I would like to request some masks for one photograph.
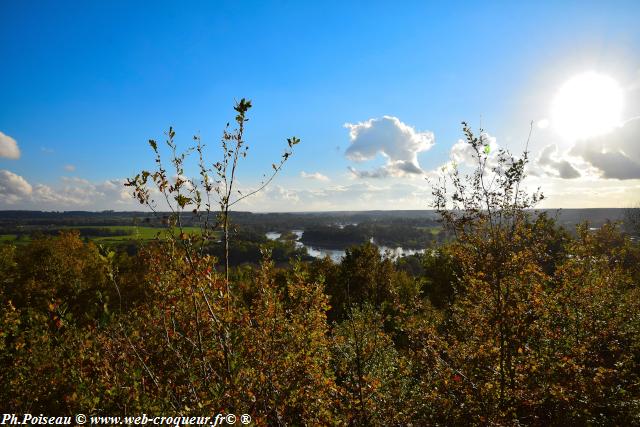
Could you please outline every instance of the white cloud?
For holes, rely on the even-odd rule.
[[[361,162],[375,159],[378,154],[382,154],[386,159],[386,164],[376,169],[367,171],[359,171],[351,167],[349,170],[357,177],[375,177],[420,175],[424,173],[418,162],[417,154],[428,150],[433,146],[435,139],[433,133],[428,131],[420,132],[402,122],[398,118],[390,116],[383,116],[382,118],[372,119],[355,124],[346,123],[345,127],[349,129],[351,144],[346,151],[346,157],[352,161]]]
[[[17,143],[14,139],[0,131],[0,157],[3,157],[11,159],[20,159],[20,151]]]
[[[64,170],[68,172],[74,172],[76,169],[75,165],[69,164],[68,164],[64,166]]]
[[[7,170],[0,170],[0,202],[12,205],[18,202],[24,198],[29,197],[32,193],[32,186],[22,177],[14,173]]]
[[[302,178],[307,179],[316,180],[326,182],[330,181],[330,180],[327,176],[322,174],[318,172],[312,173],[307,173],[303,170],[300,175]]]

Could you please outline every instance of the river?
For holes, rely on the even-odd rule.
[[[302,247],[306,248],[308,254],[316,258],[323,258],[328,256],[335,262],[340,262],[345,254],[345,250],[324,248],[305,245],[300,240],[304,231],[300,230],[291,230],[297,237],[295,241],[296,247],[302,248]],[[381,255],[395,259],[404,256],[415,255],[413,254],[424,253],[424,249],[407,249],[400,247],[393,248],[385,246],[378,245]],[[278,240],[282,234],[278,232],[268,232],[264,234],[268,240]],[[375,244],[375,242],[372,237],[371,242]]]

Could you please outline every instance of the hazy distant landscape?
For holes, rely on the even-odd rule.
[[[328,255],[335,261],[339,261],[347,247],[372,242],[381,247],[381,253],[391,249],[396,256],[429,248],[436,248],[450,237],[442,227],[436,212],[432,210],[417,211],[376,211],[285,213],[265,213],[233,212],[232,220],[236,228],[236,243],[264,244],[270,241],[271,245],[281,246],[292,257],[321,257]],[[76,211],[72,212],[0,211],[0,242],[23,244],[39,236],[55,236],[63,232],[77,231],[81,237],[102,245],[118,247],[127,247],[129,251],[136,251],[138,246],[153,240],[163,239],[166,220],[172,213],[126,212],[105,211],[101,212]],[[624,229],[625,209],[603,208],[599,209],[561,209],[532,211],[533,214],[545,213],[571,233],[579,224],[588,223],[592,229],[599,228],[607,222],[619,222]],[[197,218],[186,213],[183,217],[184,230],[190,233],[200,233],[200,224]],[[237,262],[245,262],[240,258],[236,258]]]

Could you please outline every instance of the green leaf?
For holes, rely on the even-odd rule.
[[[181,208],[183,208],[192,201],[190,198],[186,197],[183,195],[179,195],[175,197],[175,199],[176,201]]]
[[[288,138],[287,140],[289,147],[292,147],[294,145],[298,144],[300,141],[300,139],[294,136],[292,138]]]

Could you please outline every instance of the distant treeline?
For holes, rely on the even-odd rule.
[[[74,230],[78,232],[81,237],[93,238],[98,237],[130,236],[134,234],[134,229],[117,229],[105,227],[92,227],[72,228],[28,227],[10,226],[0,228],[0,235],[5,234],[11,234],[17,237],[25,236],[32,237],[43,235],[56,236],[63,232],[67,232]]]
[[[441,229],[434,234],[431,227],[419,227],[403,222],[397,221],[393,223],[382,224],[371,222],[355,225],[347,225],[343,227],[331,226],[314,226],[305,230],[301,240],[305,245],[338,249],[343,249],[350,246],[364,243],[372,240],[379,245],[393,247],[401,247],[411,249],[420,249],[431,246],[436,243],[442,243],[446,238],[446,233]]]
[[[438,226],[438,216],[431,210],[398,210],[396,211],[358,211],[294,213],[266,213],[234,212],[230,213],[233,224],[249,226],[257,231],[288,231],[294,229],[305,229],[320,225],[359,224],[369,222],[385,224],[405,224],[421,227]],[[22,225],[45,226],[95,226],[99,227],[121,225],[164,226],[168,220],[170,213],[166,212],[155,213],[138,211],[123,212],[109,211],[96,212],[78,211],[56,212],[0,210],[0,228]],[[608,220],[614,221],[623,220],[626,209],[612,208],[601,209],[560,209],[539,210],[535,212],[545,212],[563,226],[572,229],[578,224],[588,221],[598,228]],[[183,226],[198,226],[198,218],[186,211],[182,216]]]

